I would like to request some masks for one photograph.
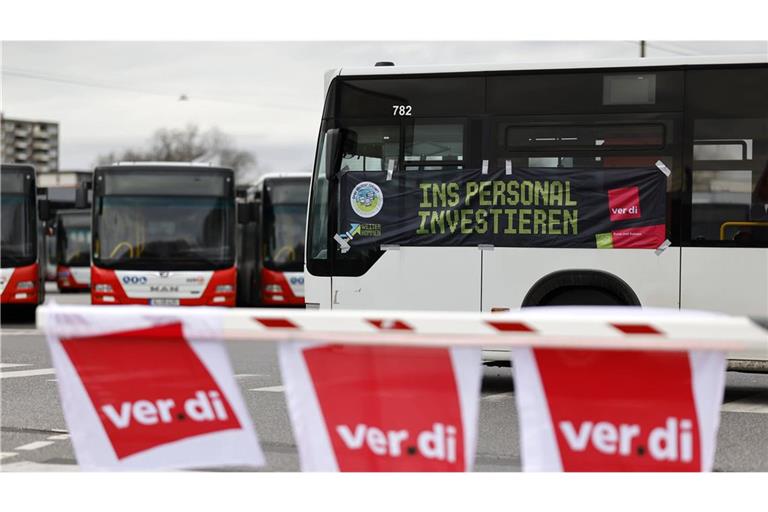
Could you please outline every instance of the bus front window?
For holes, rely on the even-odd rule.
[[[316,164],[314,174],[312,181],[312,192],[310,200],[309,229],[308,238],[309,250],[307,255],[309,260],[327,260],[328,195],[328,182],[326,178],[325,164],[326,152],[325,137],[321,137],[318,153],[319,157]]]
[[[265,225],[269,226],[267,233],[267,247],[265,261],[265,265],[273,270],[298,271],[302,270],[304,244],[304,225],[306,214],[306,207],[301,204],[281,204],[269,209],[266,214]]]
[[[114,196],[106,195],[100,199],[96,217],[96,246],[100,249],[94,255],[100,266],[119,268],[165,267],[172,262],[175,268],[195,269],[224,268],[233,265],[233,246],[229,227],[233,213],[225,197],[175,196]]]
[[[25,186],[23,174],[7,172],[2,175],[2,188],[0,229],[2,249],[2,267],[12,267],[21,266],[33,263],[36,257],[33,209],[32,197]]]
[[[265,186],[264,202],[265,255],[264,262],[266,267],[279,271],[301,271],[303,266],[304,242],[307,198],[309,194],[309,184],[304,180],[287,178],[268,181]]]
[[[62,265],[74,267],[86,267],[90,265],[90,245],[91,239],[90,232],[90,228],[86,226],[76,226],[66,227],[65,225],[64,229],[62,250],[59,252],[60,262]]]

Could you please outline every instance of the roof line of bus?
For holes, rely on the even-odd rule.
[[[280,179],[287,178],[291,179],[302,178],[311,178],[311,172],[298,171],[300,172],[272,172],[260,175],[256,180],[250,183],[243,183],[242,186],[252,187],[256,186],[263,182],[267,179]]]
[[[634,68],[736,64],[761,64],[768,63],[768,54],[747,54],[740,55],[696,56],[653,58],[611,59],[588,60],[564,62],[552,61],[505,63],[411,66],[374,66],[362,68],[339,68],[335,70],[330,70],[326,75],[326,81],[336,75],[345,76],[409,75],[424,74],[441,74],[522,71],[555,70],[566,71],[570,70],[616,68]]]
[[[214,167],[211,162],[186,162],[164,161],[120,161],[105,166],[105,167],[116,166],[146,166],[191,167]]]

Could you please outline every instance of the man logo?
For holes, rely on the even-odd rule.
[[[175,293],[179,292],[179,286],[167,285],[154,285],[150,286],[150,292]]]

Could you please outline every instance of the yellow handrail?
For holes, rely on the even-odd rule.
[[[133,248],[132,246],[129,242],[123,241],[119,243],[113,248],[113,249],[110,255],[110,258],[114,258],[117,253],[118,249],[123,246],[127,246],[129,250],[129,258],[133,258]]]
[[[295,249],[290,246],[284,246],[277,251],[273,257],[274,260],[279,261],[283,253],[287,253],[287,258],[288,256],[289,261],[295,261],[296,259]]]
[[[764,227],[768,227],[768,222],[742,221],[728,221],[721,224],[720,229],[720,241],[725,240],[725,232],[728,227],[732,227],[736,226],[743,227],[750,227],[755,226]]]

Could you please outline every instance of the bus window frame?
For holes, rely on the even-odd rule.
[[[26,266],[40,262],[40,249],[38,245],[40,235],[38,232],[38,197],[40,193],[36,185],[36,175],[33,167],[25,164],[3,164],[2,173],[19,175],[23,179],[22,193],[10,193],[8,194],[20,195],[24,196],[24,200],[29,202],[29,207],[26,217],[29,225],[27,234],[31,237],[31,253],[18,262],[15,262],[10,268],[16,268],[22,266]]]
[[[462,166],[466,169],[470,164],[470,160],[468,156],[471,142],[471,117],[452,116],[448,117],[438,117],[430,116],[426,117],[412,116],[404,119],[401,138],[402,142],[402,149],[396,171],[407,172],[418,172],[424,170],[420,168],[431,166],[438,166],[451,167]],[[406,144],[405,136],[409,127],[412,131],[412,135],[415,134],[415,129],[417,122],[425,124],[433,124],[437,125],[442,124],[448,125],[453,124],[462,126],[462,144],[463,160],[436,160],[432,161],[424,160],[406,160],[405,150]],[[419,167],[419,169],[413,170],[408,170],[407,167]],[[465,169],[451,169],[459,173]],[[413,140],[409,143],[413,144]]]
[[[695,121],[699,119],[719,119],[726,120],[745,117],[744,112],[751,112],[751,107],[740,105],[739,109],[732,107],[725,112],[697,111],[693,102],[695,96],[689,89],[695,86],[695,72],[718,72],[730,74],[735,71],[756,72],[768,70],[768,65],[760,64],[690,66],[686,71],[685,88],[683,94],[684,105],[683,146],[683,192],[681,196],[681,205],[680,242],[682,247],[745,248],[768,248],[768,241],[714,240],[696,240],[692,238],[693,222],[693,174],[698,171],[713,170],[726,170],[730,167],[738,166],[743,170],[748,160],[729,161],[725,160],[712,160],[706,161],[694,160],[693,155],[695,140]],[[749,167],[753,171],[759,167],[755,152],[761,145],[754,143],[752,161]],[[768,147],[768,133],[766,133],[763,144]],[[768,164],[768,150],[766,156],[764,165]]]
[[[113,174],[129,175],[135,172],[138,174],[149,171],[155,171],[182,176],[194,174],[216,174],[226,178],[230,178],[225,187],[225,194],[219,196],[215,195],[209,196],[225,198],[232,201],[231,219],[228,236],[232,246],[231,251],[231,265],[225,266],[218,266],[214,269],[207,268],[201,270],[219,270],[234,267],[237,263],[237,250],[235,246],[237,237],[237,195],[234,170],[226,167],[164,166],[160,164],[125,166],[115,165],[98,167],[94,170],[93,181],[93,196],[91,212],[91,265],[100,269],[115,270],[166,270],[165,266],[161,268],[153,266],[136,266],[132,265],[127,268],[123,266],[105,265],[97,254],[96,248],[100,241],[99,225],[98,220],[102,206],[102,198],[106,196],[127,197],[122,194],[105,194],[105,178]],[[200,270],[198,269],[179,269],[171,268],[167,270]],[[162,193],[155,197],[163,197]]]

